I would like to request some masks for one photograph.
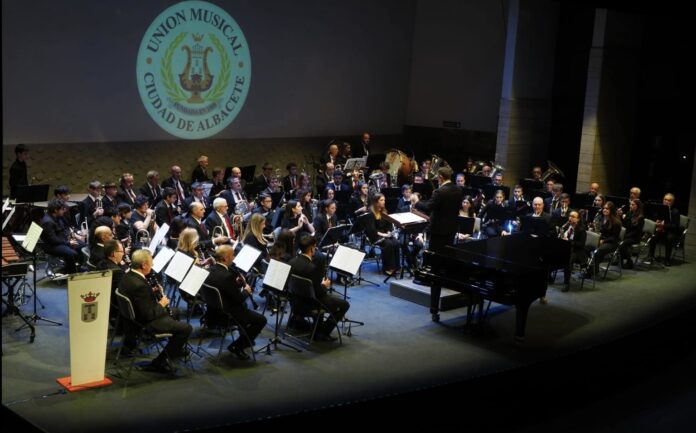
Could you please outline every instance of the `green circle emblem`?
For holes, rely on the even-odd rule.
[[[221,131],[230,124],[241,110],[247,97],[251,79],[251,59],[248,45],[241,29],[227,12],[215,5],[202,1],[185,1],[167,8],[152,22],[142,40],[138,54],[136,69],[138,89],[143,103],[148,113],[159,126],[171,134],[186,139],[199,139],[209,137]]]

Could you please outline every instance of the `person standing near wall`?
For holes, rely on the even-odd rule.
[[[29,159],[29,149],[23,144],[18,144],[15,148],[16,159],[10,167],[10,175],[9,179],[10,193],[10,198],[16,198],[18,187],[28,185],[28,177],[26,161]]]

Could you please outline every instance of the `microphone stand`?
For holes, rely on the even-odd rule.
[[[44,318],[37,314],[37,299],[38,299],[36,286],[37,282],[36,272],[37,266],[37,256],[35,248],[31,253],[32,254],[33,274],[33,314],[27,317],[25,324],[15,330],[16,333],[26,327],[30,327],[33,335],[33,326],[27,322],[31,321],[35,324],[40,320],[56,326],[63,326],[60,322]],[[42,304],[42,308],[44,307]]]

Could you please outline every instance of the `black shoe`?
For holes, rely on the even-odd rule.
[[[339,338],[335,337],[334,337],[329,334],[319,334],[321,335],[316,335],[314,339],[315,341],[330,342],[336,341]]]
[[[291,317],[288,323],[288,327],[292,328],[295,330],[303,332],[311,332],[312,328],[311,324],[307,322],[304,318],[298,317]]]
[[[160,373],[165,374],[172,374],[172,375],[176,373],[176,368],[168,362],[166,358],[162,360],[156,359],[149,364],[144,367],[144,370],[152,372]]]
[[[244,351],[244,349],[236,347],[233,342],[227,348],[237,359],[242,360],[249,360],[250,356]]]

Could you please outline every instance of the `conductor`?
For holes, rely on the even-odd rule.
[[[431,235],[428,249],[435,252],[443,253],[445,245],[451,245],[457,230],[457,218],[462,199],[462,190],[451,181],[453,173],[453,171],[449,166],[441,167],[437,170],[437,179],[439,187],[434,191],[430,200],[420,201],[415,204],[416,209],[430,214],[430,231]]]

